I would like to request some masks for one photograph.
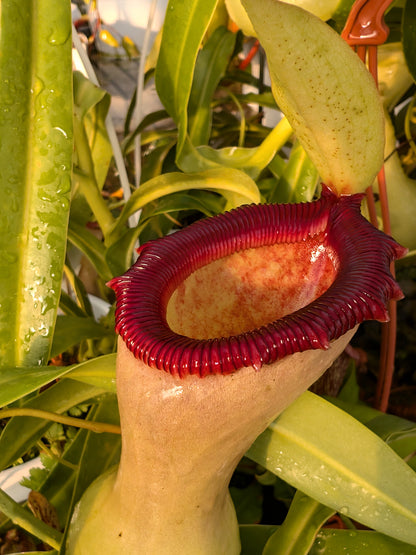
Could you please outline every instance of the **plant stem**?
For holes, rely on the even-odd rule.
[[[105,432],[109,433],[120,434],[120,427],[113,424],[88,421],[43,410],[39,409],[19,408],[13,408],[11,409],[5,409],[0,411],[0,418],[9,418],[17,416],[25,416],[46,419],[66,425],[86,429],[97,433],[101,433]]]
[[[35,517],[24,508],[16,502],[8,495],[4,491],[0,489],[0,510],[17,525],[21,527],[28,532],[32,534],[54,548],[59,550],[62,539],[62,533]]]

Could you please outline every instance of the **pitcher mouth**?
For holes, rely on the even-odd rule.
[[[125,274],[110,281],[109,285],[116,292],[116,330],[134,356],[150,366],[182,378],[192,374],[202,377],[213,374],[228,374],[249,366],[259,369],[291,354],[312,349],[328,349],[331,342],[365,320],[388,321],[387,304],[389,300],[402,298],[402,292],[392,277],[389,268],[392,261],[408,252],[391,238],[372,226],[360,213],[361,194],[338,197],[323,185],[321,198],[313,202],[295,204],[249,205],[198,222],[169,236],[146,243],[139,250],[139,259]],[[317,295],[291,312],[278,314],[247,329],[243,325],[237,334],[226,323],[215,336],[199,337],[200,333],[184,333],[167,318],[168,305],[175,291],[199,270],[234,255],[275,245],[287,245],[283,252],[298,252],[310,243],[316,251],[326,252],[326,261],[317,279],[316,287]],[[291,290],[302,287],[305,262],[294,272]],[[183,309],[182,321],[195,311],[191,300]],[[279,278],[273,289],[273,300],[278,294]],[[263,294],[263,306],[267,305],[267,286]],[[220,282],[216,296],[219,303],[222,291]],[[200,312],[194,320],[202,320],[204,312]],[[232,321],[233,316],[228,313],[223,319]],[[201,288],[198,305],[205,295]],[[290,255],[290,264],[295,265],[294,258]],[[224,283],[224,297],[228,291]],[[223,313],[219,310],[219,321]]]

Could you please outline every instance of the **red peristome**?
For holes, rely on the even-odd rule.
[[[331,342],[365,320],[388,321],[387,304],[389,300],[402,298],[401,290],[390,274],[389,268],[392,261],[403,256],[407,252],[391,238],[373,227],[360,213],[360,206],[363,195],[337,196],[324,186],[321,198],[311,203],[276,205],[249,205],[196,223],[172,235],[147,243],[140,248],[138,261],[122,276],[114,279],[108,284],[117,292],[116,329],[132,353],[148,365],[181,377],[192,374],[203,377],[210,374],[228,374],[246,366],[261,367],[293,353],[313,349],[326,349]],[[336,278],[323,294],[302,308],[258,328],[227,337],[196,339],[184,336],[171,330],[166,320],[166,308],[172,293],[187,277],[200,268],[216,260],[244,250],[279,243],[297,243],[316,236],[321,237],[324,245],[337,254]]]

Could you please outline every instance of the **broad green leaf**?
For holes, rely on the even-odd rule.
[[[192,85],[195,62],[200,44],[216,7],[217,0],[170,0],[166,10],[161,43],[156,69],[155,78],[156,87],[159,97],[166,109],[179,127],[178,153],[182,149],[187,130],[187,107]]]
[[[116,393],[116,354],[104,355],[81,363],[71,368],[69,375],[67,377],[75,380],[106,391],[112,393]]]
[[[51,425],[50,421],[32,417],[17,416],[10,419],[4,428],[0,437],[0,469],[6,468],[27,452]],[[24,408],[32,408],[45,410],[60,414],[73,407],[103,393],[104,389],[67,379],[56,383],[32,399],[20,405]]]
[[[416,473],[391,449],[377,436],[349,415],[308,391],[282,413],[255,442],[246,455],[251,458],[312,498],[378,531],[416,546]]]
[[[350,553],[356,555],[368,555],[372,554],[387,555],[412,555],[416,554],[416,547],[410,545],[373,531],[353,530],[337,530],[323,529],[319,533],[312,548],[308,555],[339,555],[343,553]]]
[[[185,174],[174,172],[158,176],[143,184],[132,195],[126,204],[113,230],[113,237],[117,237],[121,232],[129,216],[150,202],[163,196],[182,191],[187,191],[191,189],[201,189],[214,190],[226,197],[231,193],[238,195],[238,203],[256,203],[260,202],[260,197],[258,189],[254,181],[244,173],[238,170],[229,168],[214,169],[199,173],[189,174]]]
[[[208,144],[211,133],[212,118],[211,104],[214,93],[221,79],[224,75],[234,49],[236,36],[224,27],[218,27],[213,33],[199,53],[196,61],[194,77],[188,107],[188,128],[189,138],[194,146]]]
[[[318,534],[316,539],[308,555],[339,555],[343,553],[358,555],[371,555],[375,554],[384,555],[412,555],[416,554],[416,547],[410,545],[373,531],[322,529]],[[242,548],[241,555],[262,555],[264,547],[268,539],[280,527],[271,525],[240,525],[240,533]]]
[[[340,194],[362,191],[371,185],[383,162],[384,126],[381,102],[373,78],[358,57],[336,32],[314,15],[295,6],[273,0],[264,0],[260,3],[255,0],[242,0],[256,31],[260,41],[265,50],[271,75],[273,93],[280,108],[287,117],[301,143],[317,168],[324,183],[335,189]]]
[[[23,10],[19,2],[1,1],[0,64],[0,193],[1,197],[0,238],[0,363],[12,366],[30,366],[47,363],[59,299],[64,260],[71,185],[72,144],[72,109],[71,14],[69,1],[41,0],[26,0]]]
[[[287,515],[283,523],[268,540],[263,551],[263,555],[307,555],[314,542],[315,538],[321,527],[334,513],[334,510],[325,506],[304,494],[298,490],[295,495],[291,504]]]
[[[56,367],[52,366],[32,367],[6,367],[0,367],[0,407],[4,407],[50,383],[70,371],[70,367]]]
[[[57,319],[55,329],[53,342],[51,352],[51,357],[54,357],[62,353],[71,347],[76,345],[86,339],[95,339],[102,338],[109,335],[113,335],[113,331],[96,322],[93,318],[89,317],[66,316],[60,315]]]
[[[416,82],[416,54],[415,50],[416,32],[416,3],[412,0],[406,0],[402,20],[402,39],[403,49],[407,65],[411,74]]]

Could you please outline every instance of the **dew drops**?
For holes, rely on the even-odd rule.
[[[68,40],[69,36],[68,30],[65,28],[59,28],[59,27],[54,29],[48,38],[48,43],[53,46],[57,46],[62,45]]]

